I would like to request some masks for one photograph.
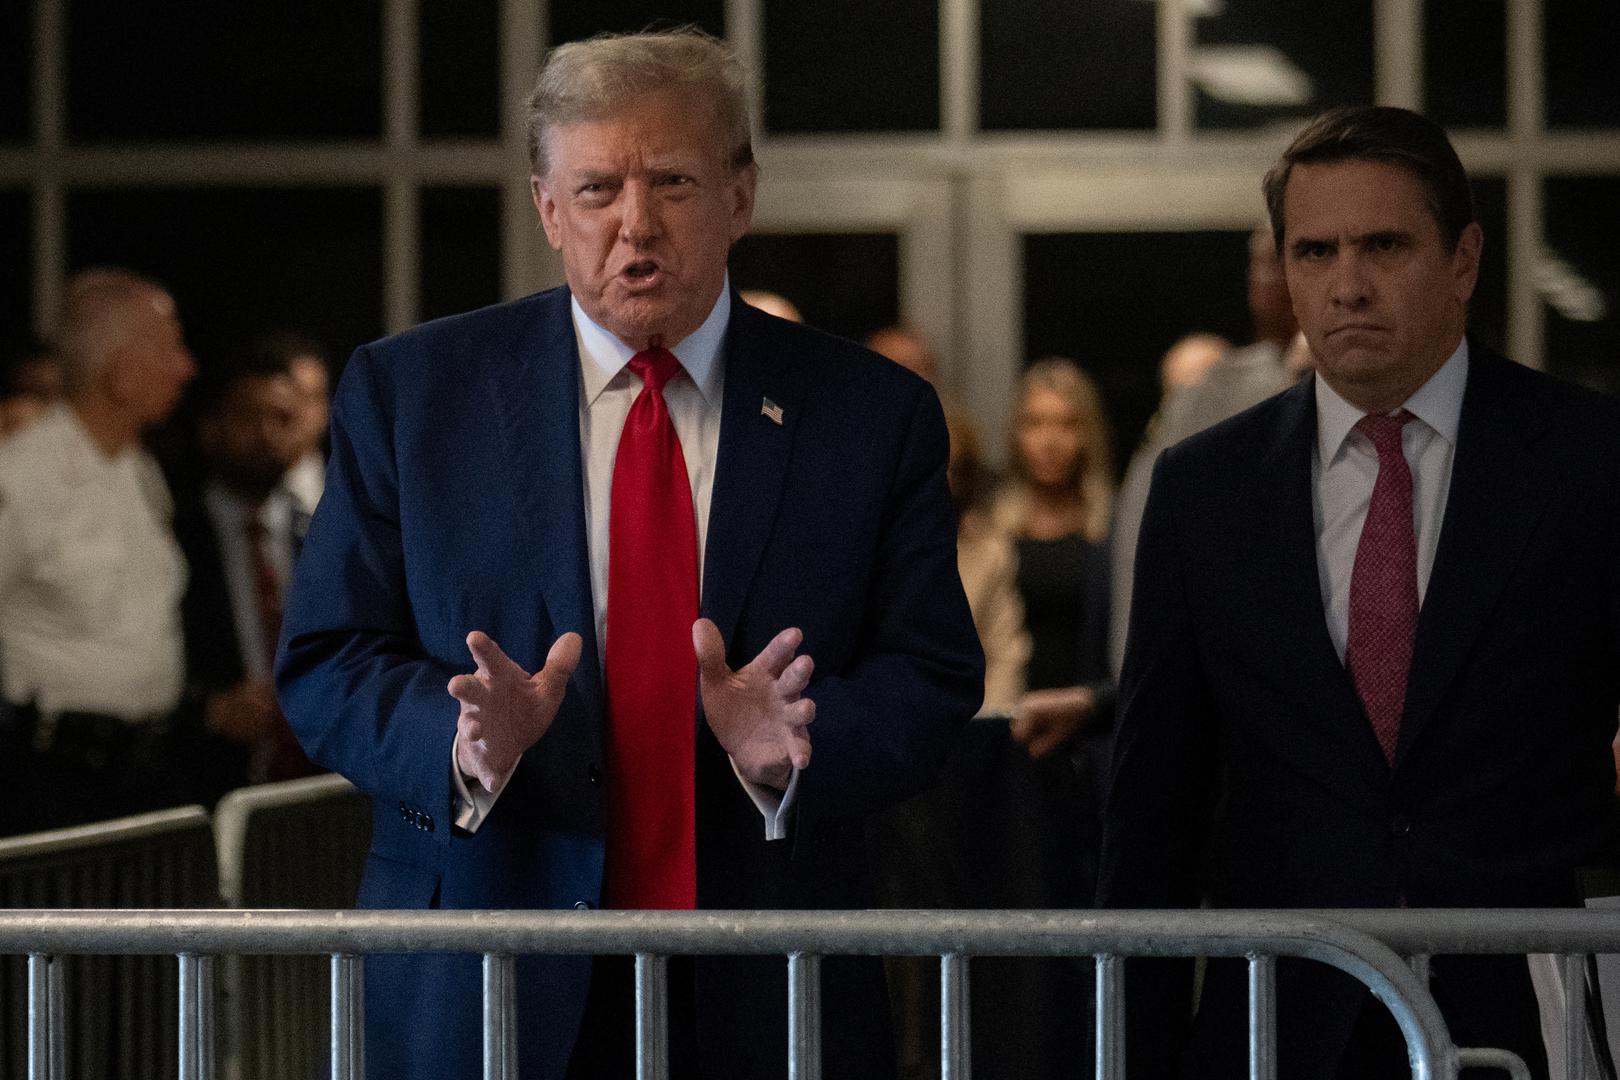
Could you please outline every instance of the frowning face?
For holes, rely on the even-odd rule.
[[[568,285],[589,318],[637,350],[653,342],[673,346],[697,329],[712,310],[723,284],[730,247],[747,229],[752,213],[757,170],[751,165],[736,169],[710,112],[672,95],[653,95],[606,118],[553,127],[546,131],[548,174],[532,178],[533,197],[550,245],[561,253]]]
[[[1418,178],[1406,169],[1380,161],[1355,159],[1294,165],[1288,179],[1284,207],[1283,264],[1295,314],[1316,359],[1318,372],[1342,397],[1368,412],[1395,409],[1438,370],[1460,342],[1466,325],[1466,307],[1477,278],[1482,239],[1478,225],[1468,225],[1455,247],[1447,246]]]

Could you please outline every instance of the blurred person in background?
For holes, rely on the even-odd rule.
[[[775,316],[796,323],[804,323],[802,313],[793,302],[780,294],[766,290],[756,289],[744,289],[739,291],[740,298],[751,306]]]
[[[11,709],[0,735],[1,831],[22,832],[89,822],[185,802],[186,786],[172,731],[184,676],[179,603],[187,570],[170,528],[172,505],[166,482],[141,441],[143,431],[169,417],[195,370],[172,297],[158,283],[123,269],[81,271],[67,281],[54,344],[64,378],[64,400],[0,447],[0,688]]]
[[[196,444],[202,472],[200,485],[177,492],[175,530],[191,572],[182,607],[186,648],[188,697],[202,708],[204,736],[198,739],[193,773],[197,800],[211,806],[227,791],[247,783],[296,778],[312,772],[276,703],[271,677],[285,590],[309,521],[309,514],[286,483],[306,444],[292,364],[284,353],[255,349],[202,379],[198,388]]]
[[[1290,387],[1307,367],[1300,361],[1310,353],[1298,340],[1298,328],[1269,224],[1261,223],[1250,235],[1248,252],[1247,299],[1254,340],[1245,347],[1227,351],[1207,367],[1202,377],[1187,386],[1167,390],[1164,401],[1130,462],[1120,488],[1110,548],[1113,605],[1108,633],[1109,668],[1116,679],[1122,667],[1133,584],[1136,545],[1154,463],[1163,450]]]
[[[1014,713],[1013,734],[1036,759],[1066,747],[1095,719],[1105,723],[1112,709],[1113,688],[1105,660],[1109,601],[1106,545],[1113,497],[1110,431],[1099,392],[1093,380],[1071,359],[1056,357],[1039,360],[1027,369],[1021,384],[1011,449],[1011,476],[992,508],[993,527],[1015,541],[1019,586],[1032,647],[1027,673],[1027,690]]]
[[[1024,623],[1023,602],[1018,590],[1017,557],[1009,538],[993,529],[987,510],[994,478],[984,459],[978,429],[962,411],[951,408],[945,412],[950,441],[948,479],[959,518],[958,541],[958,568],[985,654],[985,691],[981,714],[1010,714],[1022,697],[1031,645]]]
[[[1185,335],[1171,346],[1161,361],[1159,373],[1162,397],[1167,399],[1170,395],[1199,384],[1218,360],[1232,349],[1232,343],[1220,335],[1210,332],[1200,331]]]
[[[868,336],[866,344],[869,349],[890,359],[932,383],[937,382],[938,370],[937,357],[926,337],[918,328],[903,325],[894,325],[879,329]]]
[[[324,490],[326,454],[332,387],[332,362],[325,348],[313,340],[297,333],[281,332],[261,339],[250,348],[253,364],[285,368],[291,380],[294,392],[296,457],[281,486],[293,496],[306,516],[312,514]]]

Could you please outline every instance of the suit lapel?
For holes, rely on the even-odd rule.
[[[1446,505],[1435,561],[1418,620],[1411,671],[1396,755],[1396,765],[1433,715],[1494,606],[1556,483],[1556,477],[1534,467],[1524,448],[1545,430],[1550,417],[1530,411],[1506,384],[1507,361],[1473,345]]]
[[[491,388],[499,413],[506,460],[519,504],[520,539],[528,543],[528,567],[556,634],[571,630],[581,633],[585,646],[572,680],[588,709],[594,710],[601,699],[600,674],[590,582],[579,427],[579,360],[567,291],[560,288],[539,301],[538,312],[523,321],[512,342],[500,352],[509,359],[494,371]],[[541,660],[550,642],[537,642]]]
[[[1278,542],[1254,545],[1253,561],[1260,572],[1254,583],[1265,611],[1279,612],[1281,631],[1274,635],[1277,669],[1289,672],[1309,696],[1308,713],[1325,725],[1335,727],[1351,745],[1364,745],[1366,764],[1383,769],[1384,760],[1353,685],[1337,653],[1328,630],[1317,555],[1312,467],[1317,429],[1313,379],[1306,378],[1289,391],[1281,401],[1283,416],[1273,443],[1264,452],[1260,467],[1253,475],[1258,486],[1255,519],[1246,525],[1257,536],[1276,537]]]
[[[725,375],[721,426],[704,564],[702,614],[715,622],[729,646],[751,582],[772,529],[796,428],[803,411],[803,381],[791,357],[771,351],[769,320],[734,296],[725,346]],[[765,414],[769,405],[775,408],[775,416]]]

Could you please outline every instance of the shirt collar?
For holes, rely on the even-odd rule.
[[[1460,415],[1469,365],[1468,343],[1465,337],[1440,369],[1403,403],[1403,407],[1455,447],[1460,423]],[[1332,461],[1341,451],[1351,431],[1364,414],[1334,391],[1319,375],[1314,381],[1319,455],[1324,464]]]
[[[670,348],[709,405],[716,405],[721,387],[720,352],[728,325],[731,308],[731,287],[727,272],[718,299],[705,321],[690,335]],[[633,357],[635,350],[590,319],[572,294],[570,302],[581,366],[586,407],[590,406]]]

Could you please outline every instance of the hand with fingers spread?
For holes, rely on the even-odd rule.
[[[489,636],[480,631],[472,631],[465,640],[478,668],[473,674],[456,676],[448,683],[449,694],[461,704],[457,724],[459,769],[493,794],[497,794],[520,757],[546,733],[560,706],[569,680],[580,658],[583,639],[575,632],[564,633],[552,644],[543,667],[531,676],[507,656]]]
[[[780,791],[786,788],[794,770],[808,767],[812,750],[807,729],[815,714],[815,702],[802,697],[814,667],[810,656],[795,656],[803,635],[796,627],[783,630],[748,664],[734,672],[726,662],[724,641],[716,625],[706,617],[693,624],[693,643],[699,666],[700,695],[707,723],[743,778]]]

